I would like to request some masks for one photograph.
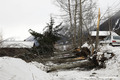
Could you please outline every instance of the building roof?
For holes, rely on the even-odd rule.
[[[110,35],[110,31],[99,31],[99,36],[106,36]],[[91,31],[90,34],[92,36],[96,36],[96,32],[98,31]],[[118,34],[112,31],[111,30],[111,35],[118,36]]]
[[[32,48],[34,44],[34,42],[32,41],[4,41],[0,43],[0,48]]]

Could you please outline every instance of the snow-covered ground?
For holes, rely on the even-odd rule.
[[[24,61],[20,59],[13,58],[7,57],[1,57],[0,60],[0,80],[52,80],[52,78],[49,74],[44,71],[43,71],[35,66],[31,63],[27,63]]]
[[[120,47],[113,47],[106,45],[108,46],[101,47],[101,51],[103,52],[107,50],[108,51],[112,52],[116,55],[113,58],[107,61],[106,62],[106,68],[104,69],[95,70],[95,69],[88,71],[80,71],[80,70],[76,68],[77,69],[67,70],[61,70],[49,73],[46,73],[45,69],[47,68],[47,67],[40,63],[35,62],[27,63],[24,61],[20,59],[16,58],[4,57],[0,57],[0,80],[120,80]]]
[[[95,70],[95,69],[88,71],[82,71],[75,69],[77,70],[63,71],[54,72],[51,74],[55,75],[54,78],[56,80],[120,80],[120,47],[113,47],[111,46],[107,45],[103,47],[101,47],[101,51],[104,52],[106,51],[113,52],[115,55],[113,58],[107,61],[106,62],[106,68],[104,69]]]

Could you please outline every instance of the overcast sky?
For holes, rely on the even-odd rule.
[[[27,38],[30,35],[28,31],[30,29],[32,29],[36,31],[42,31],[43,27],[45,27],[47,22],[49,22],[50,17],[51,13],[52,15],[58,12],[57,7],[54,5],[53,4],[52,0],[0,0],[0,31],[2,34],[4,39],[11,37],[14,37],[20,39],[22,38],[23,39]]]
[[[32,29],[39,32],[42,31],[43,27],[45,27],[47,22],[49,22],[50,17],[51,13],[52,15],[60,13],[59,12],[59,8],[58,8],[54,5],[52,1],[54,0],[0,0],[0,31],[2,34],[4,39],[11,37],[14,37],[18,39],[22,39],[22,40],[30,36],[29,32],[27,31],[30,29]],[[116,1],[118,1],[113,5],[118,5],[116,4],[120,2],[119,0],[100,0],[99,1],[99,7],[100,7],[102,12],[106,10],[108,6],[110,6]]]

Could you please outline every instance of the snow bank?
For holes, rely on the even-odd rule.
[[[32,64],[28,63],[27,63],[24,61],[20,59],[13,58],[7,57],[0,57],[0,80],[52,80],[51,76],[47,73],[44,71],[43,71]]]

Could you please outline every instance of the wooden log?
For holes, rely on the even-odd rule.
[[[89,67],[94,67],[96,65],[91,61],[87,60],[83,60],[83,61],[76,62],[63,64],[51,67],[48,71],[47,69],[47,72],[50,72],[62,69],[69,69],[78,67],[82,68]]]
[[[49,62],[50,61],[54,63],[60,63],[58,64],[62,63],[71,62],[77,61],[84,60],[87,58],[83,57],[72,57],[74,58],[70,57],[72,58],[68,57],[70,58],[65,58],[53,59],[42,59],[42,61],[47,62],[48,61]]]

